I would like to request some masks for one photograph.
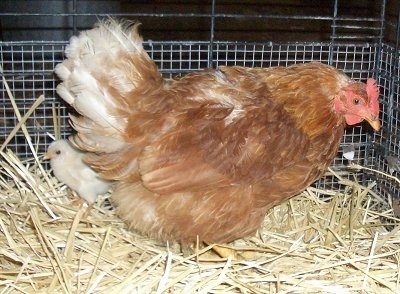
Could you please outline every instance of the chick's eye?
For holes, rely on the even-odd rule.
[[[359,105],[361,101],[359,98],[355,98],[353,101],[354,106],[355,105]]]
[[[56,152],[57,155],[61,154],[61,152],[62,151],[58,150]]]

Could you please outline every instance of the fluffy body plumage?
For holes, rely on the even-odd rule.
[[[378,90],[373,80],[369,80],[367,85],[353,80],[333,67],[317,63],[300,64],[287,67],[258,68],[224,67],[203,70],[170,80],[163,79],[154,63],[143,49],[141,37],[137,34],[137,25],[110,19],[99,23],[95,28],[72,38],[66,50],[67,59],[56,67],[56,72],[63,81],[57,88],[59,95],[80,113],[79,117],[71,116],[71,122],[77,133],[72,140],[77,147],[88,152],[84,160],[104,178],[117,181],[112,197],[120,215],[130,227],[157,238],[190,242],[198,238],[210,242],[227,242],[250,234],[258,228],[269,208],[300,192],[323,175],[336,154],[346,123],[354,124],[366,119],[375,129],[379,129]]]
[[[86,164],[85,164],[83,160],[85,153],[71,146],[70,142],[67,140],[56,140],[51,143],[43,159],[49,159],[54,174],[57,179],[65,184],[75,192],[90,205],[94,204],[97,198],[97,196],[108,192],[108,191],[112,182],[99,178],[97,173]]]

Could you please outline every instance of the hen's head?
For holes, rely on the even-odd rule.
[[[359,82],[352,81],[341,89],[343,94],[342,98],[336,97],[334,100],[334,107],[337,112],[343,115],[347,124],[352,125],[359,123],[365,120],[377,131],[379,131],[381,126],[379,119],[379,89],[374,79],[368,79],[366,84]]]

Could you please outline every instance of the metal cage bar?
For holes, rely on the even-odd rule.
[[[19,108],[24,113],[40,94],[45,93],[46,101],[34,113],[26,123],[39,152],[43,152],[52,139],[45,133],[55,133],[53,120],[54,112],[58,113],[62,138],[70,134],[67,115],[71,110],[56,96],[55,89],[58,81],[53,72],[54,66],[64,58],[63,53],[68,37],[82,29],[90,27],[97,17],[114,16],[144,19],[163,23],[169,20],[178,21],[192,20],[200,23],[196,29],[206,25],[203,35],[193,40],[181,38],[173,39],[154,31],[160,37],[152,40],[152,35],[144,33],[145,47],[150,56],[157,64],[164,77],[171,77],[204,68],[225,65],[237,65],[253,67],[286,66],[290,64],[317,61],[328,63],[343,70],[353,78],[363,80],[374,75],[378,79],[381,90],[382,120],[384,127],[381,133],[372,135],[363,125],[347,129],[341,146],[354,145],[359,160],[366,166],[389,171],[385,157],[389,155],[400,156],[400,115],[399,64],[400,14],[397,6],[397,19],[389,19],[386,7],[390,0],[374,1],[376,10],[369,15],[345,15],[342,7],[349,1],[331,0],[326,10],[313,10],[314,13],[295,11],[291,14],[274,13],[261,9],[251,14],[244,8],[239,11],[221,11],[221,1],[211,0],[202,11],[194,12],[167,11],[163,12],[111,11],[107,13],[103,11],[83,11],[78,0],[68,1],[66,10],[59,13],[44,11],[13,11],[5,6],[8,0],[0,2],[0,17],[3,29],[3,39],[0,43],[0,63],[4,70],[4,75],[11,87]],[[247,35],[240,31],[241,27],[253,22],[262,25],[274,22],[278,25],[286,25],[290,22],[298,22],[308,28],[321,27],[321,40],[296,38],[301,33],[294,28],[293,33],[278,40],[269,37],[264,28]],[[17,122],[3,84],[1,82],[0,141],[5,139]],[[21,132],[17,134],[8,147],[14,149],[19,156],[29,157],[30,151]],[[378,178],[383,184],[379,191],[400,197],[398,188],[391,183]],[[49,18],[55,19],[56,28],[38,27],[37,20]],[[321,186],[337,188],[338,184],[334,178],[327,178],[317,184]],[[341,167],[348,163],[339,153],[332,166]],[[225,34],[224,30],[232,25],[241,39],[233,39],[231,34]],[[28,26],[35,24],[34,28],[21,28],[16,22],[25,16]],[[372,174],[359,172],[360,180],[378,179]],[[391,30],[395,32],[392,40],[386,37],[385,33]],[[18,30],[22,30],[21,39],[17,38]],[[57,28],[64,33],[59,37]],[[284,28],[289,34],[291,28]],[[32,37],[26,41],[23,37]],[[56,34],[58,39],[52,39]]]

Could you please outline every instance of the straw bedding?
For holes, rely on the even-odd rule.
[[[198,246],[193,255],[183,256],[175,244],[162,244],[128,230],[124,224],[115,214],[108,195],[100,196],[89,217],[83,218],[86,207],[79,207],[71,203],[73,198],[70,190],[56,180],[49,171],[44,168],[23,124],[29,113],[22,117],[15,108],[17,116],[21,122],[10,136],[19,131],[24,132],[32,151],[32,160],[21,161],[4,143],[1,148],[0,197],[0,293],[396,293],[400,292],[399,270],[400,244],[399,226],[388,232],[382,222],[397,222],[392,209],[377,209],[384,200],[373,192],[376,183],[372,182],[367,186],[346,179],[331,170],[343,188],[343,192],[319,190],[311,187],[301,194],[269,211],[261,228],[256,235],[228,244],[236,251],[236,257],[220,258],[213,249],[214,244]],[[44,100],[41,96],[31,110]]]

